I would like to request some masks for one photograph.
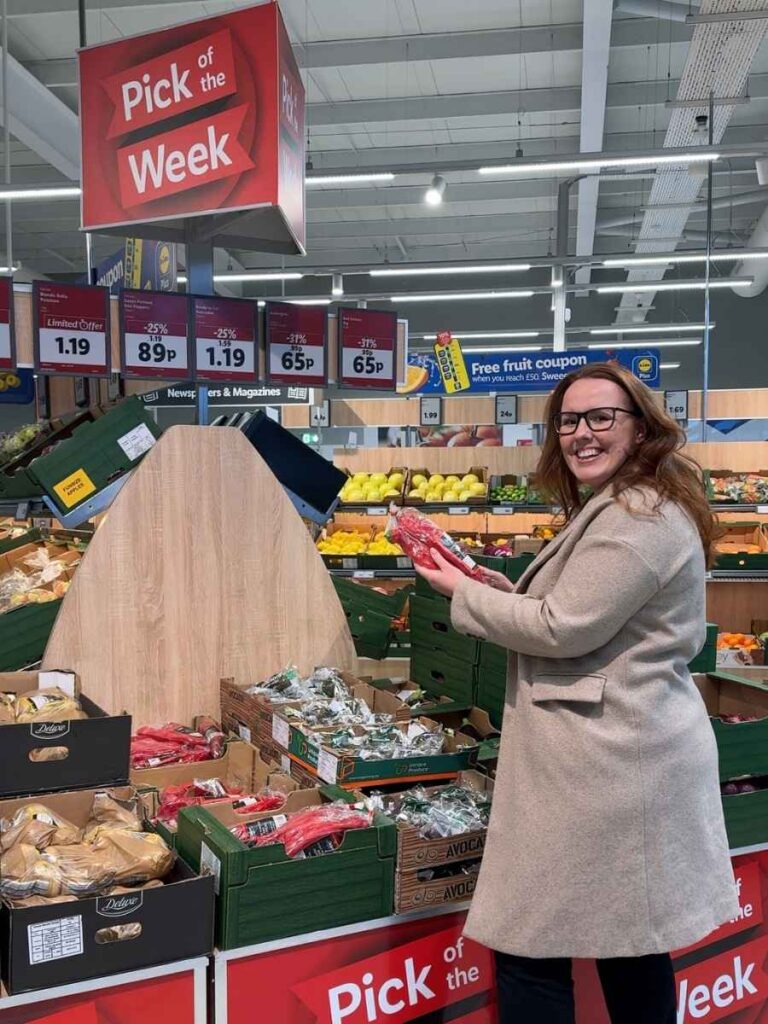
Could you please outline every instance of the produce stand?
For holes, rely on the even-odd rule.
[[[145,1024],[207,1024],[207,987],[209,962],[207,958],[196,958],[111,976],[9,997],[0,989],[0,1023],[5,1024],[121,1024],[135,1024],[138,1020]]]

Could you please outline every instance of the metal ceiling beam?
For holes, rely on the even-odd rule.
[[[579,23],[561,25],[524,27],[370,38],[358,38],[293,44],[299,66],[307,69],[426,61],[569,51],[582,49],[582,29]],[[652,21],[627,19],[615,23],[611,43],[614,48],[640,47],[658,44],[658,28]],[[67,58],[26,62],[27,68],[49,87],[69,87],[77,84],[76,60]],[[30,0],[9,0],[10,17],[40,13],[54,13],[40,8],[52,7],[54,11],[71,10],[71,0],[37,0],[32,10]],[[693,29],[684,25],[673,25],[665,34],[664,44],[690,41]],[[117,3],[101,0],[98,6],[102,9],[150,5],[134,4],[127,0]],[[165,0],[166,8],[175,0]]]
[[[559,113],[579,110],[581,106],[581,88],[575,86],[532,89],[448,94],[422,97],[384,98],[307,104],[308,121],[312,126],[366,124],[415,120],[445,119],[514,114],[522,110],[527,115],[538,112]],[[613,83],[607,86],[606,107],[612,109],[663,106],[669,97],[677,93],[679,81],[658,80],[658,81]],[[750,95],[752,102],[768,97],[768,73],[750,75]]]
[[[606,106],[613,0],[584,0],[583,15],[583,36],[580,152],[594,152],[602,149]],[[578,188],[576,243],[576,255],[586,255],[592,252],[594,242],[600,181],[599,176],[593,176],[580,180]],[[577,283],[588,284],[590,279],[590,271],[587,266],[576,273]]]
[[[76,181],[80,176],[80,154],[78,118],[68,107],[44,86],[18,61],[9,54],[8,59],[8,95],[9,129],[18,140],[45,159],[49,164],[68,179]]]

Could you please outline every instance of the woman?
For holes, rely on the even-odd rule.
[[[678,453],[684,436],[642,383],[621,367],[598,363],[569,375],[557,386],[547,405],[547,433],[536,481],[565,510],[566,526],[528,568],[515,589],[498,573],[491,586],[469,579],[434,551],[436,570],[419,570],[437,591],[452,598],[451,613],[454,628],[509,648],[508,687],[492,816],[482,868],[466,927],[468,936],[496,950],[501,1024],[574,1024],[570,957],[596,958],[612,1024],[675,1024],[675,986],[669,952],[696,942],[739,911],[721,808],[716,745],[704,705],[686,666],[703,645],[705,634],[705,570],[715,529],[696,466]]]

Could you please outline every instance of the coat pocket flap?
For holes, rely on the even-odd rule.
[[[550,701],[566,701],[590,703],[598,703],[602,701],[607,676],[600,674],[578,674],[551,674],[535,676],[532,685],[532,699],[534,703],[538,703]]]

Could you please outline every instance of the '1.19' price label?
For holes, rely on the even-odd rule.
[[[256,304],[248,300],[195,296],[193,300],[193,327],[195,338],[195,379],[199,381],[232,381],[255,382],[257,375],[256,357],[257,341]]]
[[[107,329],[109,322],[109,297],[107,289],[94,286],[85,286],[36,281],[33,286],[35,336],[34,340],[35,364],[38,372],[101,376],[108,376],[111,357],[107,342]]]
[[[188,349],[187,301],[185,296],[170,293],[133,290],[123,290],[120,302],[123,376],[147,379],[185,379],[189,370]]]

